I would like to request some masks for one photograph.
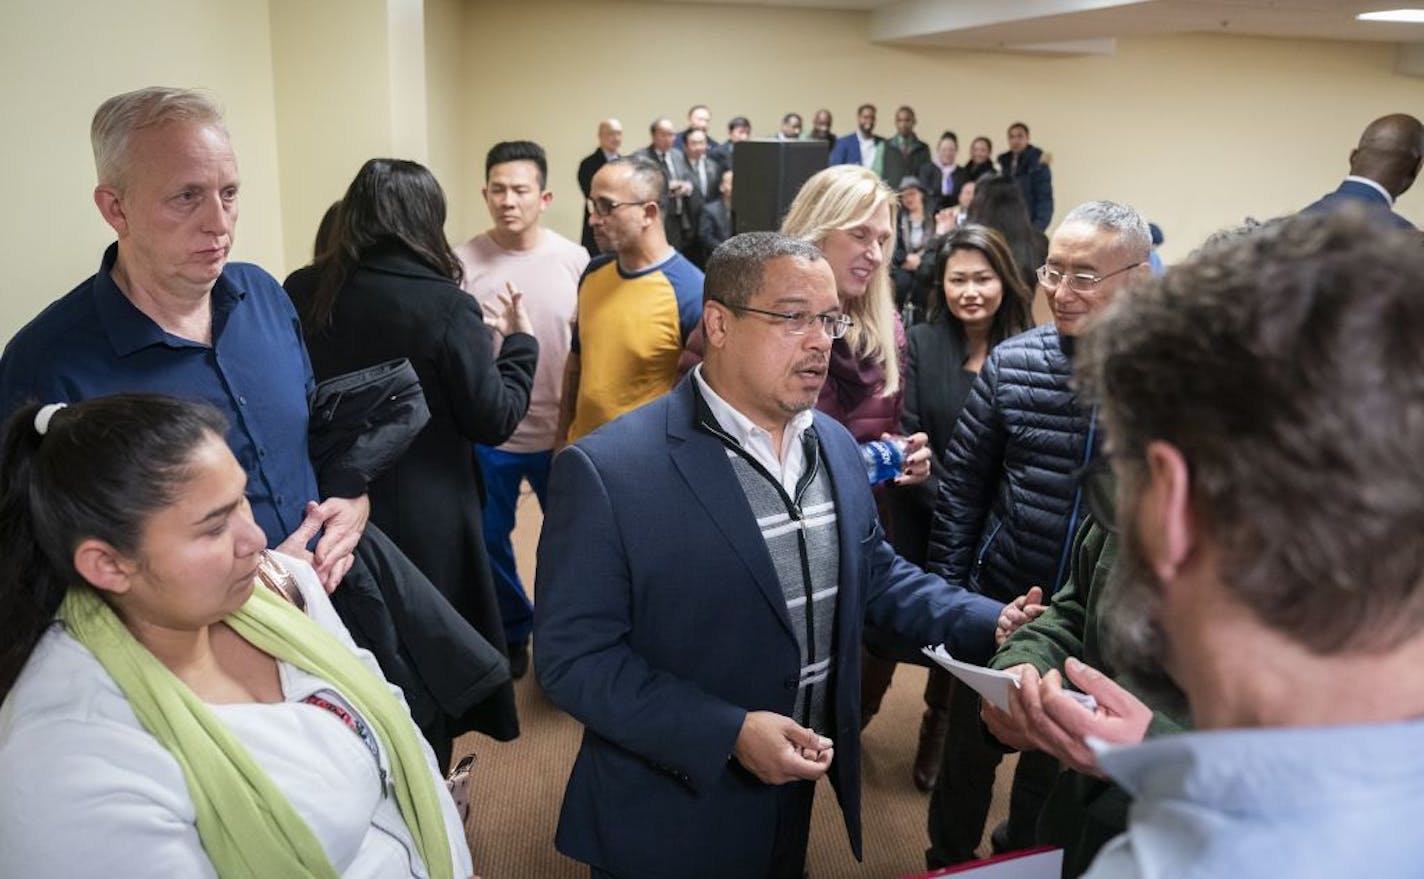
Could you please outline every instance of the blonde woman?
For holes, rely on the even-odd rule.
[[[895,310],[889,263],[894,252],[898,197],[875,173],[856,165],[836,165],[817,173],[804,184],[787,212],[781,231],[819,246],[834,272],[841,310],[854,321],[844,338],[832,342],[827,378],[816,407],[845,425],[861,444],[898,433],[902,399],[902,356],[906,338]],[[923,432],[907,438],[905,467],[896,484],[917,484],[927,478],[930,455]]]
[[[803,185],[783,221],[781,232],[815,243],[823,252],[835,275],[841,310],[854,321],[844,338],[832,342],[827,377],[816,407],[844,424],[861,444],[899,432],[903,396],[902,361],[906,338],[894,305],[890,261],[895,249],[898,197],[875,173],[856,165],[835,165],[816,174]],[[862,666],[861,718],[863,727],[877,712],[896,665],[893,661],[866,652]],[[897,486],[915,485],[927,479],[931,454],[925,433],[919,431],[906,438],[905,470],[894,480]],[[884,490],[876,492],[882,520],[893,530]]]

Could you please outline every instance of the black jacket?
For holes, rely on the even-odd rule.
[[[419,377],[431,418],[406,452],[370,484],[371,522],[379,526],[483,638],[504,652],[505,641],[481,526],[482,486],[471,443],[497,445],[508,438],[525,414],[537,358],[537,342],[532,336],[517,332],[505,338],[497,355],[475,299],[401,247],[380,245],[366,251],[337,296],[330,327],[303,326],[314,372],[320,380],[396,358],[408,358]],[[311,267],[292,274],[285,284],[302,314],[320,279]]]
[[[908,176],[917,177],[922,166],[930,160],[930,148],[925,142],[914,136],[903,152],[897,145],[895,136],[885,139],[882,159],[883,179],[892,187],[897,188],[904,177]]]
[[[377,526],[368,524],[355,550],[352,568],[330,598],[356,643],[373,654],[389,681],[401,688],[416,723],[443,762],[447,762],[452,739],[474,729],[503,742],[515,738],[519,732],[508,663],[500,651],[470,626],[422,573]]]
[[[909,329],[902,379],[903,397],[900,432],[906,436],[923,430],[928,436],[932,469],[930,478],[915,486],[893,486],[886,491],[885,501],[892,524],[889,530],[892,544],[901,556],[924,568],[931,526],[939,485],[946,474],[943,457],[951,439],[958,415],[976,376],[964,370],[966,346],[961,327],[942,311],[933,322],[917,324]]]
[[[581,190],[585,199],[589,198],[592,179],[608,160],[601,146],[582,160],[578,168],[577,175]],[[599,253],[589,222],[586,201],[582,214],[581,237],[581,243],[592,257]]]
[[[940,209],[956,205],[963,186],[970,178],[964,166],[956,166],[951,173],[954,182],[951,194],[946,197],[943,193],[943,172],[932,160],[922,165],[918,173],[919,179],[928,191],[927,212],[932,215]]]
[[[1015,163],[1012,152],[1005,152],[998,157],[1001,172],[1015,181],[1023,195],[1034,226],[1041,231],[1046,230],[1052,218],[1054,207],[1051,170],[1043,160],[1042,150],[1032,145],[1028,145]]]
[[[1094,441],[1095,423],[1069,386],[1071,360],[1053,324],[1046,324],[1002,342],[992,351],[974,383],[955,428],[946,458],[929,544],[928,561],[931,572],[1002,601],[1015,597],[1034,584],[1053,592],[1065,576],[1069,543],[1079,511],[1076,473],[1087,461]]]
[[[508,666],[502,654],[467,623],[429,580],[379,528],[369,523],[355,550],[352,567],[331,599],[356,643],[372,653],[388,679],[401,688],[415,721],[442,762],[448,762],[451,739],[473,728],[504,741],[518,734]],[[406,451],[431,417],[416,373],[408,360],[399,359],[329,379],[314,389],[308,441],[323,496],[357,496]]]

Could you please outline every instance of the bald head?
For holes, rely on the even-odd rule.
[[[1396,198],[1409,189],[1420,170],[1421,163],[1424,159],[1424,123],[1412,116],[1405,114],[1391,114],[1372,121],[1362,133],[1358,146],[1350,153],[1350,174],[1371,179],[1379,183]]]
[[[621,146],[623,131],[621,124],[617,118],[609,118],[600,122],[598,130],[598,137],[600,146],[605,152],[617,154]]]

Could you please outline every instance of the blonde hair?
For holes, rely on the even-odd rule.
[[[872,277],[864,296],[842,302],[843,309],[854,321],[845,338],[854,356],[883,366],[884,384],[879,393],[883,397],[892,396],[900,390],[899,352],[895,336],[896,323],[890,265],[895,246],[898,206],[897,195],[873,172],[859,165],[835,165],[819,172],[807,180],[794,199],[782,224],[781,233],[812,242],[819,247],[830,232],[847,230],[863,224],[885,205],[889,207],[891,236],[883,245],[884,261]]]
[[[189,121],[216,127],[227,135],[222,112],[214,100],[202,91],[164,87],[148,87],[117,95],[104,101],[95,113],[91,125],[91,140],[99,183],[124,190],[130,168],[129,144],[134,133],[142,128],[178,121]]]

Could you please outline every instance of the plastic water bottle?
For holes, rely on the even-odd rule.
[[[870,483],[874,485],[894,478],[900,475],[902,469],[906,442],[902,439],[896,439],[871,441],[860,446],[861,454]]]

